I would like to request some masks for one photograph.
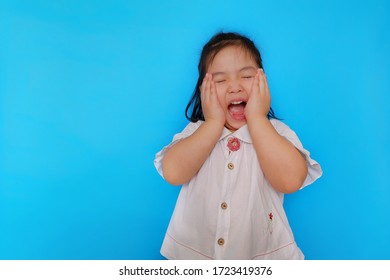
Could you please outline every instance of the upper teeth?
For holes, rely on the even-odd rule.
[[[240,104],[244,101],[233,101],[235,102],[231,102],[231,104],[236,105]]]

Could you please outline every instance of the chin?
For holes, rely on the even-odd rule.
[[[225,127],[231,131],[232,132],[233,132],[239,129],[245,125],[246,125],[246,120],[241,120],[243,121],[239,121],[229,122],[225,123]]]

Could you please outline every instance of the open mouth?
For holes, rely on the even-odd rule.
[[[245,110],[246,102],[242,100],[238,100],[240,101],[232,101],[228,106],[228,111],[232,118],[236,120],[245,120]]]

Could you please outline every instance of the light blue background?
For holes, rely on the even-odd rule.
[[[297,193],[286,197],[285,207],[297,241],[308,259],[390,259],[390,109],[390,1],[381,0],[341,1],[284,1],[150,1],[136,0],[105,1],[47,0],[34,1],[2,0],[0,9],[0,259],[161,259],[159,251],[179,190],[164,183],[153,167],[154,154],[187,124],[184,109],[190,97],[197,78],[197,65],[201,47],[215,33],[222,30],[242,32],[255,40],[262,53],[272,95],[272,105],[277,115],[296,131],[305,146],[322,166],[325,175],[312,185]]]

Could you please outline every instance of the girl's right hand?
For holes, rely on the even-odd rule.
[[[204,78],[200,89],[201,93],[201,97],[202,109],[204,117],[206,122],[211,123],[215,123],[224,127],[226,119],[225,114],[221,105],[218,99],[217,94],[215,83],[212,79],[212,75],[207,72]]]

